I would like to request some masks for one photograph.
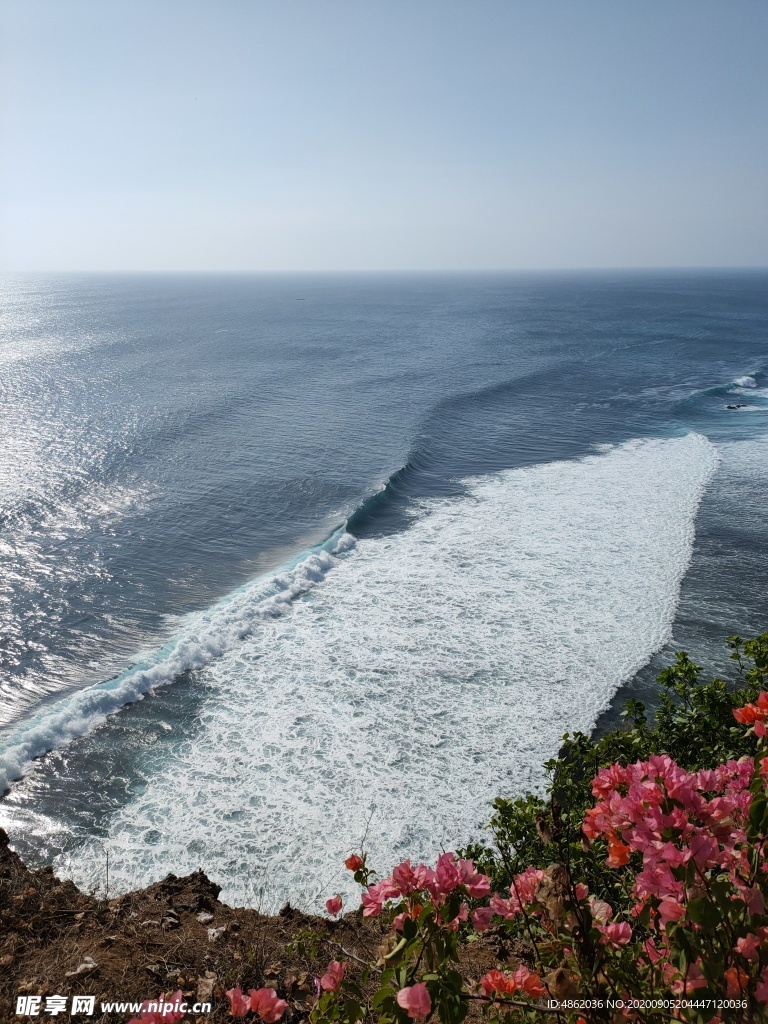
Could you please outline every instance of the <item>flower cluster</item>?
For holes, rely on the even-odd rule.
[[[225,992],[230,1004],[231,1015],[237,1018],[244,1017],[249,1011],[253,1011],[266,1024],[273,1024],[282,1017],[288,1005],[286,1001],[279,998],[274,990],[270,988],[250,989],[246,996],[241,988],[237,987]]]
[[[516,873],[502,892],[492,891],[491,879],[470,859],[443,852],[433,867],[405,860],[378,881],[361,855],[351,854],[344,863],[363,888],[359,916],[376,921],[386,935],[379,960],[350,973],[347,961],[332,960],[317,981],[311,1024],[348,1024],[379,1019],[394,1024],[437,1018],[444,1024],[460,1024],[474,1005],[491,1024],[537,1019],[558,999],[563,1023],[586,1024],[606,1019],[590,1006],[604,1007],[607,997],[624,1001],[620,1019],[655,1024],[669,1020],[668,1000],[683,998],[675,1019],[711,1024],[768,1019],[768,744],[759,745],[757,755],[729,759],[712,769],[688,771],[666,754],[651,754],[630,764],[617,761],[598,770],[591,783],[593,806],[582,800],[567,832],[552,799],[551,823],[541,825],[541,841],[559,857],[547,867],[532,865]],[[459,972],[459,943],[475,941],[490,930],[519,940],[524,960],[495,966],[474,983]],[[247,997],[238,987],[227,993],[235,1018],[253,1011],[267,1024],[279,1020],[288,1005],[270,989],[249,990]],[[750,727],[749,744],[768,736],[768,692],[732,711],[737,722]],[[339,917],[343,903],[339,895],[326,900],[329,915]],[[635,1009],[633,1005],[656,1000],[660,1012]],[[147,1024],[170,1024],[176,1017],[146,1017]],[[717,1005],[717,1016],[700,1009]]]
[[[591,787],[599,802],[586,814],[583,830],[588,839],[605,838],[608,843],[608,864],[618,867],[629,863],[631,853],[642,854],[642,869],[635,878],[635,890],[639,900],[653,896],[666,903],[681,901],[685,894],[685,867],[692,862],[698,875],[715,868],[727,870],[737,888],[756,903],[754,912],[763,912],[758,895],[749,896],[747,882],[750,873],[746,829],[752,796],[749,789],[754,773],[754,762],[749,758],[729,762],[712,771],[686,772],[665,755],[658,755],[629,766],[614,765],[599,772]]]
[[[768,693],[761,691],[755,703],[748,703],[740,708],[734,709],[733,714],[737,722],[753,726],[755,735],[761,738],[766,736],[766,727],[765,722],[768,717]]]

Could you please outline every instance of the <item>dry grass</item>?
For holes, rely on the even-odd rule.
[[[231,908],[218,901],[219,888],[200,871],[180,879],[172,875],[146,888],[109,901],[82,893],[72,882],[60,882],[49,868],[31,872],[8,846],[8,836],[0,829],[0,1024],[16,1024],[17,995],[96,995],[96,1014],[72,1020],[99,1022],[125,1021],[128,1015],[101,1014],[100,1002],[142,1000],[181,988],[189,1002],[211,1001],[213,1012],[197,1019],[208,1024],[230,1021],[225,991],[236,984],[245,989],[269,985],[290,1002],[286,1022],[305,1020],[315,998],[314,978],[323,972],[330,959],[348,959],[352,973],[359,969],[355,959],[376,961],[383,936],[378,921],[361,921],[354,913],[337,922],[309,916],[287,906],[275,917],[254,910]],[[492,935],[468,948],[461,967],[466,975],[477,978],[488,969],[526,952],[501,946],[499,938]],[[89,956],[96,966],[74,975]],[[225,929],[211,942],[209,929]],[[37,1017],[59,1021],[70,1019],[65,1013],[54,1018]],[[298,950],[294,942],[303,936],[306,940]],[[211,920],[198,921],[198,915],[211,915]]]

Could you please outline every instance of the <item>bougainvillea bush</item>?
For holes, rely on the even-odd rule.
[[[468,1017],[500,1024],[549,1020],[569,1024],[685,1021],[714,1024],[768,1019],[768,632],[752,641],[728,640],[741,684],[700,680],[700,669],[683,654],[661,677],[661,703],[651,725],[640,702],[628,703],[625,727],[598,738],[566,737],[559,757],[547,766],[550,776],[548,799],[497,800],[491,827],[496,844],[441,855],[433,865],[402,861],[385,879],[375,876],[364,852],[351,854],[345,864],[361,887],[361,905],[347,909],[379,924],[384,940],[378,961],[332,959],[317,981],[311,1024],[399,1024],[427,1020],[458,1024]],[[227,992],[233,1016],[275,1022],[288,1008],[271,988],[242,992],[238,987]],[[496,947],[525,951],[474,979],[458,968],[463,945],[484,942],[490,935],[500,940]],[[337,895],[326,902],[332,917],[343,911]]]
[[[348,864],[363,887],[361,914],[382,919],[389,935],[390,951],[368,969],[375,991],[345,978],[345,964],[335,962],[337,984],[322,987],[312,1016],[316,1024],[374,1019],[404,1023],[434,1016],[446,1024],[463,1020],[470,1012],[498,1021],[557,1019],[564,1021],[754,1021],[768,1019],[768,853],[764,850],[768,833],[768,692],[768,634],[746,643],[735,637],[728,641],[743,684],[734,690],[719,679],[702,684],[699,669],[682,653],[660,679],[664,689],[655,722],[651,727],[639,702],[628,705],[628,727],[595,741],[583,736],[567,738],[560,758],[550,764],[550,799],[496,803],[497,855],[480,848],[484,871],[469,858],[443,853],[433,868],[405,861],[379,882],[372,878],[364,858],[351,857]],[[467,981],[457,970],[459,942],[473,942],[490,929],[527,938],[532,960]]]

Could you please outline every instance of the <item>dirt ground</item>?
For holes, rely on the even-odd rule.
[[[287,905],[273,918],[253,910],[230,907],[218,901],[220,888],[199,871],[182,878],[171,875],[148,887],[108,901],[82,893],[73,883],[57,879],[50,868],[31,871],[9,847],[9,838],[0,828],[0,1024],[18,1024],[22,1021],[126,1022],[131,1013],[102,1013],[101,1002],[144,1000],[181,989],[189,1003],[211,1002],[211,1013],[184,1018],[210,1024],[231,1020],[224,991],[239,984],[243,989],[271,986],[288,1001],[287,1024],[306,1019],[315,999],[315,977],[321,975],[330,959],[348,960],[350,973],[359,970],[357,959],[375,963],[384,937],[379,922],[348,914],[339,922],[303,914]],[[507,947],[499,936],[491,933],[466,948],[460,968],[466,977],[476,979],[493,966],[512,966],[527,959],[525,948]],[[72,995],[96,996],[93,1016],[45,1013],[45,996],[66,996],[69,1011]],[[16,1016],[18,996],[43,996],[38,1017]]]

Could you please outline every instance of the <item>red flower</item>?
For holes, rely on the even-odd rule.
[[[607,864],[612,867],[619,867],[624,866],[629,863],[630,855],[630,849],[618,839],[613,837],[609,837],[608,844],[609,854],[607,860]]]
[[[489,995],[493,992],[511,994],[517,990],[517,985],[514,977],[495,969],[493,969],[481,978],[479,984],[486,994]]]
[[[726,993],[728,998],[739,998],[745,993],[749,980],[749,976],[742,968],[733,966],[724,971],[724,975],[726,983]]]
[[[337,894],[337,895],[327,900],[325,904],[326,908],[331,915],[335,917],[339,914],[342,908],[342,898]]]

